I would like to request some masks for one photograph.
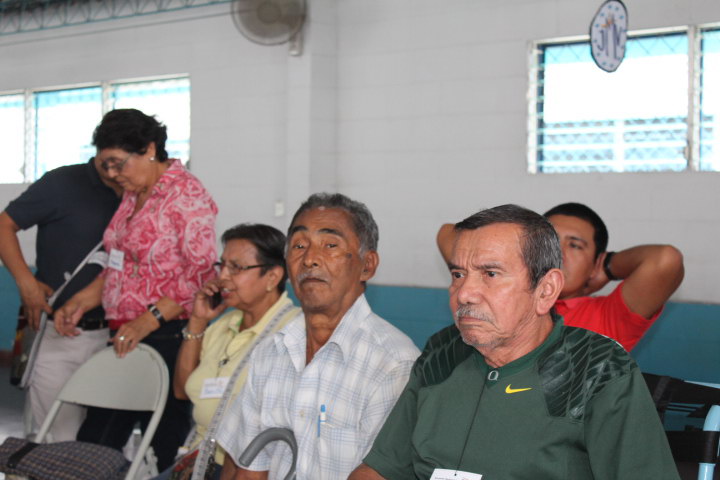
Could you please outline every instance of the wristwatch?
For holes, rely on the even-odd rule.
[[[603,270],[609,280],[613,281],[620,280],[620,278],[615,276],[612,272],[610,268],[610,263],[612,258],[616,252],[611,251],[607,252],[603,262]]]
[[[167,320],[160,311],[155,304],[149,304],[147,308],[150,312],[158,321],[160,325],[167,323]]]

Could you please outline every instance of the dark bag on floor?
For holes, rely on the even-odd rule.
[[[10,437],[0,446],[0,472],[29,477],[35,480],[119,480],[124,478],[130,465],[121,452],[104,446],[82,442],[70,441],[45,444],[39,444],[22,439]]]

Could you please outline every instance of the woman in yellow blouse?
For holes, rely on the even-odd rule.
[[[196,295],[192,313],[186,328],[183,332],[184,340],[178,355],[173,382],[175,397],[192,400],[197,433],[191,449],[196,448],[206,435],[208,427],[219,404],[228,381],[242,360],[250,351],[263,331],[269,329],[267,335],[280,329],[299,312],[299,308],[293,306],[285,291],[287,277],[284,258],[285,236],[278,230],[270,226],[258,224],[241,224],[226,231],[222,237],[224,248],[218,267],[218,277],[206,283]],[[246,365],[232,388],[233,397],[239,392],[247,375]],[[218,477],[223,461],[223,452],[218,447],[213,460],[218,464],[216,470]],[[213,309],[211,299],[218,292],[222,293],[223,301]],[[208,327],[209,322],[229,307],[235,307]]]

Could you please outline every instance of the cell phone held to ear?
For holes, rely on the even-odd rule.
[[[210,306],[213,310],[217,308],[222,302],[223,300],[222,293],[219,291],[213,294],[210,298]]]

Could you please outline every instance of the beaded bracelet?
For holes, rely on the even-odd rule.
[[[183,339],[188,340],[198,340],[204,337],[205,331],[203,331],[197,334],[192,333],[188,331],[187,327],[184,327],[181,332]]]

